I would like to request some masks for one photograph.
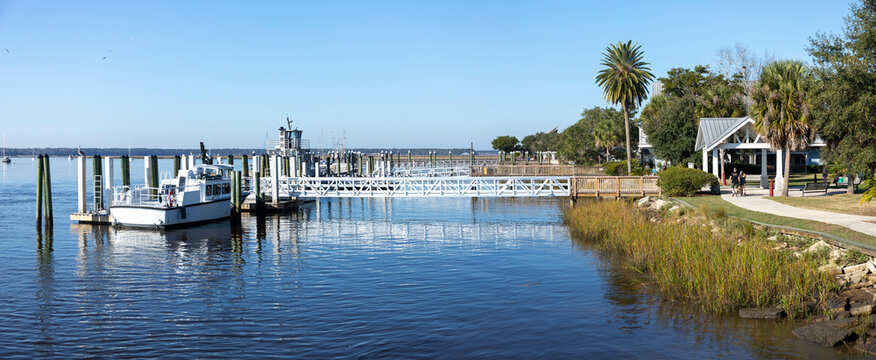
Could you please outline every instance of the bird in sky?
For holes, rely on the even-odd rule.
[[[4,48],[6,52],[6,53],[10,53],[10,52],[8,48]]]
[[[106,60],[106,58],[108,57],[104,56],[103,55],[102,60]]]

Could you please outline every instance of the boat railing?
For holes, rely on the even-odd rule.
[[[144,186],[138,186],[134,187],[128,186],[118,186],[113,188],[112,197],[112,206],[134,206],[149,207],[166,208],[175,206],[177,200],[175,187],[163,187],[159,188]]]

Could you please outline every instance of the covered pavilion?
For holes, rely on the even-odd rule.
[[[712,162],[711,173],[721,179],[720,167],[721,163],[720,150],[743,150],[760,151],[760,161],[761,165],[760,184],[763,188],[768,187],[768,176],[767,167],[768,153],[771,147],[754,128],[754,120],[749,116],[734,118],[700,118],[695,146],[696,151],[702,150],[702,171],[710,172],[708,151],[712,152],[711,158]],[[820,148],[825,146],[824,141],[817,134],[815,139],[805,151],[797,152],[805,155],[805,161],[806,165],[815,164],[821,164],[820,157]],[[783,180],[783,150],[778,148],[775,152],[776,160],[775,167],[777,186]]]

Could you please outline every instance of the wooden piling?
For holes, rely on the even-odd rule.
[[[157,155],[151,155],[149,159],[151,165],[150,166],[151,175],[149,187],[152,187],[153,196],[157,196],[158,194],[159,180],[158,159]]]
[[[227,158],[227,164],[233,166],[234,164],[234,156],[232,155],[228,155]]]
[[[45,224],[47,228],[47,231],[49,231],[48,227],[51,227],[53,222],[52,195],[51,178],[50,161],[49,154],[44,154],[43,166],[44,170],[43,179],[44,184],[43,195],[43,200],[44,208],[43,213],[45,220]]]
[[[40,229],[42,222],[44,206],[43,201],[44,175],[43,162],[44,160],[42,155],[40,154],[37,159],[38,161],[37,178],[36,209],[36,223],[37,229]]]
[[[242,176],[246,177],[250,176],[249,165],[248,156],[244,154],[244,155],[241,156],[242,164],[242,170],[244,175]]]
[[[121,169],[122,185],[130,187],[131,183],[130,182],[130,157],[124,154],[121,158]]]
[[[232,182],[231,197],[232,195],[231,208],[232,206],[231,212],[232,222],[240,223],[241,203],[241,193],[242,175],[242,171],[234,171],[232,174]]]
[[[173,170],[172,177],[177,177],[180,169],[180,161],[181,159],[179,155],[174,155],[173,158]]]
[[[260,184],[261,174],[259,171],[254,172],[252,184],[253,186],[253,191],[255,195],[256,207],[256,211],[259,216],[262,216],[264,213],[264,199],[261,192],[261,188]]]

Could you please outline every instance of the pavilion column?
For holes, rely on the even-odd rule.
[[[767,156],[767,149],[761,149],[761,169],[760,186],[764,189],[768,189],[768,185]]]
[[[775,188],[780,189],[785,180],[783,176],[784,174],[783,168],[784,164],[783,162],[784,158],[783,149],[776,149],[776,165],[775,167],[776,171],[775,184]]]
[[[708,163],[708,151],[704,148],[703,147],[702,156],[702,171],[707,172],[709,172]]]
[[[713,167],[712,172],[720,181],[720,176],[719,171],[720,167],[719,160],[719,152],[717,148],[716,148],[712,150],[712,165]]]

